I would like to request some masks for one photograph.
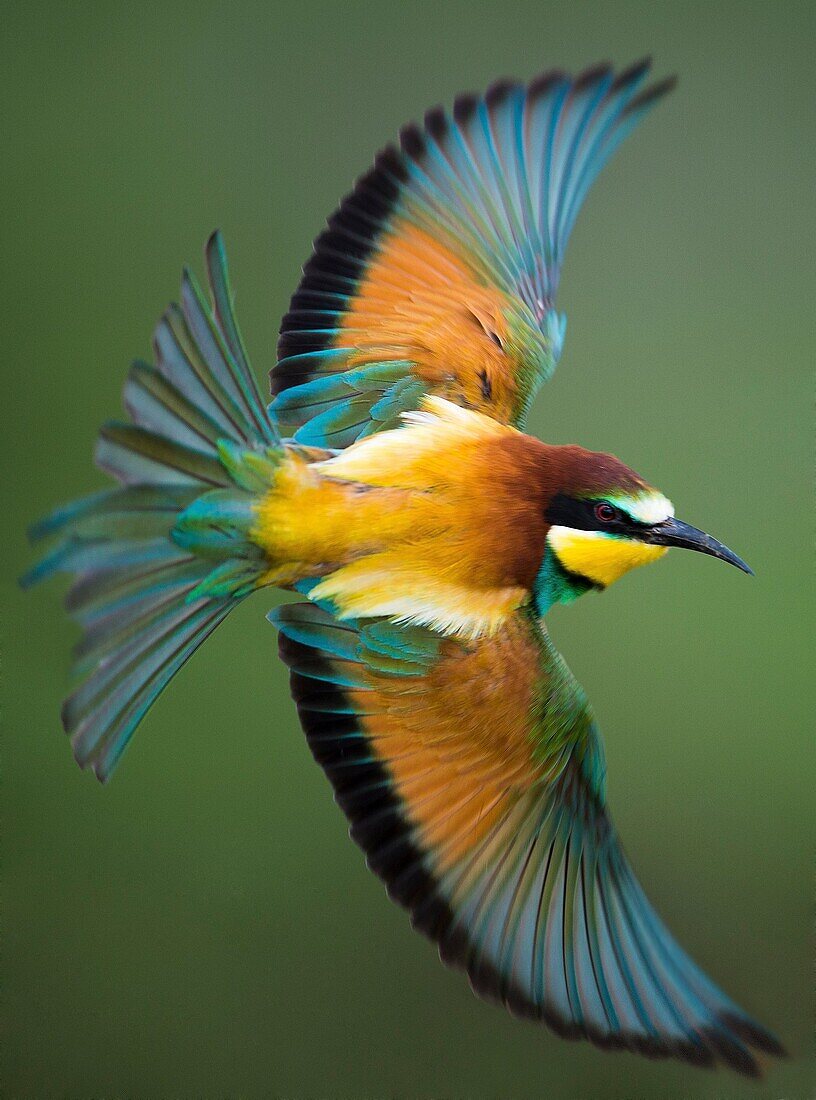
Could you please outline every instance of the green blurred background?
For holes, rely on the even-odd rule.
[[[294,1097],[801,1098],[811,1096],[813,791],[810,382],[813,341],[813,6],[792,4],[470,3],[3,4],[0,49],[2,104],[3,513],[5,521],[3,656],[4,1096],[44,1098]],[[107,790],[74,766],[58,720],[74,632],[59,608],[57,587],[22,597],[12,581],[29,560],[22,529],[52,505],[103,485],[89,457],[98,422],[119,412],[119,390],[131,356],[149,356],[150,329],[213,226],[225,230],[244,332],[260,376],[272,366],[277,326],[315,233],[353,179],[406,119],[500,75],[531,76],[542,67],[630,61],[652,52],[658,74],[679,73],[679,89],[623,148],[592,193],[573,236],[559,303],[571,320],[561,369],[538,403],[531,428],[549,440],[613,450],[671,495],[682,516],[726,540],[756,568],[756,581],[701,556],[680,554],[552,617],[553,634],[594,701],[607,737],[612,809],[643,884],[686,946],[739,1001],[780,1034],[795,1056],[757,1084],[563,1042],[474,999],[461,975],[447,971],[366,869],[300,733],[263,595],[235,613],[154,708]]]

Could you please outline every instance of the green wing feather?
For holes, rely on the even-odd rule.
[[[743,1074],[759,1073],[754,1051],[782,1054],[778,1042],[725,996],[682,951],[648,902],[632,872],[605,808],[603,755],[599,735],[581,690],[537,623],[525,617],[512,644],[534,647],[537,672],[524,727],[517,732],[528,745],[529,767],[507,784],[488,830],[478,832],[483,806],[477,788],[468,798],[474,812],[460,815],[458,834],[445,833],[447,848],[462,849],[455,859],[433,842],[422,785],[406,784],[399,774],[409,748],[401,746],[399,759],[388,754],[399,733],[399,713],[433,722],[460,698],[471,699],[469,712],[455,714],[462,736],[427,736],[435,760],[431,771],[452,776],[448,799],[454,804],[461,771],[490,779],[502,762],[479,765],[479,755],[491,756],[490,738],[503,736],[495,725],[496,699],[509,690],[504,664],[494,669],[489,691],[481,680],[459,684],[461,695],[453,696],[442,666],[450,664],[452,678],[471,668],[489,674],[476,649],[414,627],[410,632],[391,624],[339,622],[327,611],[309,604],[282,607],[269,616],[280,631],[280,654],[291,670],[292,692],[312,751],[326,772],[372,869],[384,879],[390,895],[409,910],[414,925],[437,942],[444,961],[465,970],[479,995],[502,1001],[512,1013],[544,1022],[562,1035],[657,1057],[675,1056],[705,1067],[722,1061]],[[471,834],[479,836],[474,844],[462,843]]]
[[[597,66],[573,78],[559,72],[544,73],[526,85],[501,80],[483,96],[460,95],[449,113],[439,108],[428,112],[422,126],[408,125],[400,134],[400,147],[388,146],[339,207],[320,236],[281,326],[277,364],[271,372],[272,414],[283,432],[306,444],[340,449],[371,432],[398,425],[400,412],[416,408],[423,394],[433,392],[521,425],[537,388],[554,371],[563,343],[565,318],[554,309],[565,249],[577,214],[593,181],[625,137],[673,85],[672,79],[646,86],[649,62],[641,62],[616,75],[608,65]],[[443,259],[450,271],[466,272],[470,288],[487,288],[502,305],[507,330],[502,339],[483,326],[468,294],[455,292],[438,271]],[[417,263],[414,248],[385,275],[373,273],[384,254],[413,230],[442,249]],[[436,333],[455,332],[441,355],[430,354],[428,341],[416,327],[428,298],[434,300],[431,326]],[[386,327],[375,337],[353,317],[365,288],[367,318],[378,312]],[[497,405],[497,388],[484,367],[491,357],[511,396]],[[464,339],[471,353],[458,362]],[[400,287],[399,301],[392,301],[395,281]]]

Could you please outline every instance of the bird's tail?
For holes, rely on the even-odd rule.
[[[180,667],[239,601],[261,583],[269,565],[264,552],[250,537],[256,496],[268,488],[284,453],[254,381],[233,312],[225,255],[219,233],[209,240],[205,255],[213,304],[208,305],[192,274],[184,270],[180,306],[170,306],[154,333],[156,367],[136,361],[124,387],[124,404],[131,422],[109,422],[102,428],[96,451],[96,462],[120,483],[120,487],[62,507],[30,530],[33,541],[54,537],[56,544],[21,581],[26,586],[63,571],[74,575],[65,603],[84,629],[75,654],[80,684],[64,703],[62,717],[79,765],[92,768],[101,781],[107,780],[140,719]]]

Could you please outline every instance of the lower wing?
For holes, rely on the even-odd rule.
[[[599,737],[583,693],[537,621],[521,612],[496,636],[470,644],[379,621],[363,627],[337,620],[313,603],[281,607],[270,616],[280,631],[280,654],[291,670],[291,688],[312,752],[326,772],[370,866],[385,882],[390,896],[409,910],[413,925],[437,942],[443,961],[466,970],[476,993],[503,1002],[512,1013],[545,1022],[561,1035],[658,1057],[676,1056],[706,1067],[722,1061],[743,1074],[758,1075],[755,1051],[782,1055],[780,1044],[715,987],[674,940],[653,909],[634,876],[605,809],[603,757]]]

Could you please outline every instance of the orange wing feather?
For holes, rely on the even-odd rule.
[[[528,85],[499,81],[482,97],[460,95],[449,114],[440,108],[427,112],[423,126],[409,125],[401,131],[399,148],[388,146],[341,204],[318,239],[281,327],[277,363],[271,374],[272,412],[285,432],[306,443],[342,449],[361,437],[398,424],[400,413],[416,408],[428,392],[485,412],[499,421],[521,425],[537,387],[551,374],[560,355],[565,322],[554,306],[566,242],[585,194],[605,162],[640,119],[671,86],[671,80],[644,87],[649,65],[644,61],[615,76],[607,65],[589,70],[574,79],[557,72],[541,75]]]
[[[334,344],[340,348],[353,344],[343,370],[392,359],[412,361],[415,374],[429,391],[470,408],[481,409],[502,422],[512,422],[522,402],[514,366],[504,350],[508,339],[506,312],[512,302],[502,290],[481,284],[473,271],[441,241],[403,219],[396,222],[360,282],[358,292],[342,322]]]
[[[538,658],[526,620],[515,618],[501,633],[477,646],[465,646],[449,640],[442,644],[439,658],[408,692],[404,680],[368,672],[365,688],[348,692],[373,751],[393,776],[394,787],[422,848],[432,854],[435,873],[442,874],[472,851],[541,774],[541,762],[536,762],[529,730],[539,672]]]
[[[518,612],[494,636],[470,643],[379,622],[359,629],[310,604],[283,607],[271,616],[281,630],[280,653],[292,670],[292,690],[312,751],[329,775],[355,838],[393,897],[409,909],[414,925],[437,941],[443,960],[466,970],[477,993],[502,1001],[515,1013],[544,1021],[564,1036],[587,1038],[606,1048],[626,1048],[657,1057],[672,1055],[706,1066],[722,1060],[744,1074],[758,1074],[755,1052],[782,1053],[778,1042],[723,995],[679,947],[647,901],[621,849],[604,807],[604,758],[586,699],[540,626],[528,612]]]

